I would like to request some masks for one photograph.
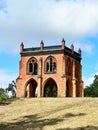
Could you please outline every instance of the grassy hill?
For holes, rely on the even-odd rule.
[[[21,98],[23,99],[18,99],[14,101],[10,104],[8,105],[4,105],[0,106],[0,130],[98,130],[98,98],[31,98],[25,99],[27,98]]]

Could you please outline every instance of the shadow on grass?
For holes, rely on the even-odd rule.
[[[98,127],[94,126],[85,126],[87,127],[83,127],[73,128],[65,128],[55,129],[58,130],[98,130]]]
[[[85,113],[74,114],[72,113],[68,113],[63,116],[65,118],[70,118],[78,116],[85,116],[87,114]]]
[[[48,115],[51,114],[51,113],[51,112],[47,113],[47,117],[46,115],[44,120],[44,117],[39,117],[41,116],[39,114],[31,115],[24,116],[18,119],[14,119],[13,122],[13,123],[8,122],[0,123],[0,130],[43,130],[45,126],[51,126],[56,125],[62,122],[68,118],[72,118],[76,116],[84,116],[87,114],[83,113],[76,114],[70,113],[66,113],[68,114],[63,115],[60,117],[49,119],[48,120]],[[63,129],[66,130],[73,130],[69,128],[67,129]],[[52,111],[52,113],[54,113],[56,112],[54,111]],[[57,129],[60,130],[64,130],[62,129]],[[85,130],[83,129],[79,129],[80,130]],[[59,108],[58,111],[60,111]],[[79,130],[77,129],[75,129],[75,130]]]
[[[0,106],[5,106],[11,104],[9,102],[5,102],[1,103],[0,101]]]
[[[15,101],[20,100],[24,100],[21,98],[8,98],[6,101],[2,102],[0,102],[0,106],[5,106],[10,104]]]
[[[3,122],[5,123],[0,123],[0,130],[44,130],[42,129],[46,126],[52,126],[58,124],[62,122],[68,118],[71,118],[75,116],[85,116],[85,113],[80,113],[76,115],[72,113],[67,113],[67,114],[63,116],[60,118],[54,118],[50,119],[46,118],[45,119],[41,117],[37,114],[33,115],[24,116],[19,119],[14,119],[13,122],[15,123]],[[60,130],[73,130],[69,128],[67,129],[57,129]],[[80,130],[85,130],[83,129],[79,129]],[[75,129],[75,130],[79,130],[77,129]]]
[[[45,126],[49,126],[58,124],[58,123],[63,121],[63,119],[59,119],[55,118],[51,119],[41,119],[41,117],[39,117],[36,113],[35,115],[31,115],[22,117],[19,121],[19,119],[14,120],[14,123],[7,123],[9,122],[0,123],[0,130],[43,130],[43,129]]]
[[[17,119],[15,119],[11,122],[7,121],[9,122],[6,122],[0,123],[0,130],[44,130],[45,125],[46,126],[50,127],[48,126],[53,126],[63,122],[63,121],[69,119],[67,118],[72,118],[78,116],[80,117],[83,116],[87,115],[84,113],[75,114],[71,113],[67,113],[67,114],[60,116],[62,117],[51,118],[53,119],[48,119],[48,115],[50,115],[60,111],[65,110],[65,107],[61,107],[63,108],[59,108],[55,110],[48,112],[45,114],[45,117],[41,117],[39,114],[31,115],[24,116]],[[72,129],[72,128],[56,129],[53,130],[98,130],[98,128],[94,126],[86,126],[88,127],[78,128]],[[12,102],[18,99],[16,98],[17,99],[12,99],[11,102]]]

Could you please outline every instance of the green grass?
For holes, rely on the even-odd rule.
[[[26,98],[22,98],[20,99],[12,100],[12,102],[10,104],[2,106],[0,106],[0,130],[98,130],[98,98],[32,98],[24,99]]]

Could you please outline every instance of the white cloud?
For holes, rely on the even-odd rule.
[[[93,48],[93,45],[91,44],[85,44],[82,46],[82,50],[88,53],[88,52],[91,53]]]
[[[98,72],[95,73],[95,74],[88,78],[84,78],[84,85],[85,87],[88,86],[93,83],[94,79],[94,76],[97,75],[98,75]]]
[[[13,81],[11,80],[16,80],[17,76],[17,74],[15,74],[11,71],[10,70],[0,69],[0,87],[5,88],[9,86],[7,85]]]
[[[74,44],[76,47],[76,49],[81,48],[82,51],[88,53],[86,54],[91,54],[93,50],[94,46],[94,44],[90,43],[89,44],[86,40],[86,42],[80,42],[82,41],[75,43]]]
[[[53,42],[57,43],[56,42],[61,40],[64,36],[66,40],[73,39],[77,39],[82,38],[87,36],[96,35],[98,31],[98,1],[96,0],[69,0],[40,0],[13,0],[6,0],[4,1],[3,2],[4,8],[5,11],[0,10],[0,47],[0,51],[2,51],[7,50],[4,48],[12,48],[13,51],[14,48],[18,48],[19,44],[23,41],[29,46],[32,45],[33,47],[36,42],[38,47],[40,40],[46,40],[49,44],[51,40]],[[88,47],[90,48],[83,48],[90,50],[91,46]]]
[[[84,79],[84,87],[88,86],[93,83],[94,77],[93,76],[91,77],[87,78],[89,79]]]

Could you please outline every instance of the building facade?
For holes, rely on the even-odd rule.
[[[66,47],[66,44],[64,38],[61,43],[61,45],[51,46],[46,46],[45,48],[43,41],[41,41],[40,46],[41,47],[29,48],[25,48],[23,43],[21,43],[20,48],[20,52],[21,58],[19,66],[19,75],[16,81],[17,91],[17,97],[63,97],[83,97],[84,94],[83,89],[82,73],[81,56],[81,50],[79,49],[77,53],[76,51],[75,53],[73,44],[69,47],[71,48]]]

